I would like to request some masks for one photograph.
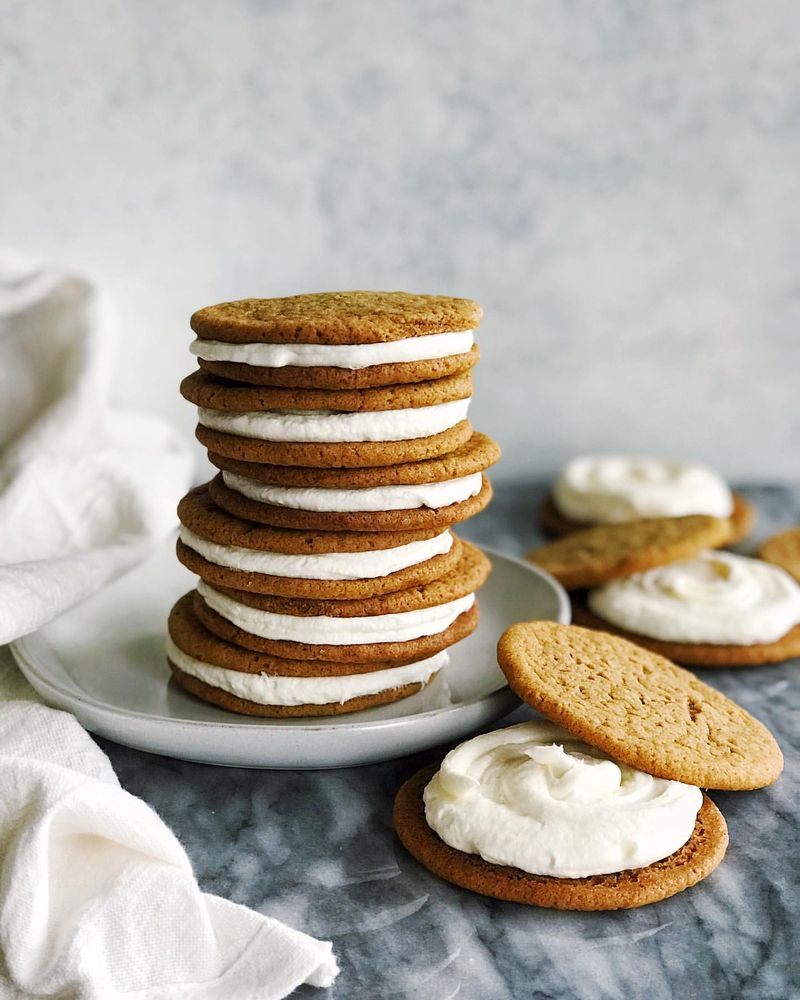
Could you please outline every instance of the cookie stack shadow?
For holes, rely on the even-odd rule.
[[[476,547],[458,538],[451,528],[482,510],[492,497],[486,471],[500,456],[495,442],[473,429],[466,416],[472,392],[471,369],[479,357],[472,338],[482,312],[471,300],[389,293],[354,292],[232,302],[201,309],[192,318],[199,369],[182,381],[181,393],[198,408],[197,436],[218,472],[211,481],[191,491],[179,504],[178,559],[200,578],[195,589],[178,600],[169,617],[168,661],[176,682],[201,699],[239,713],[267,717],[335,715],[387,703],[414,694],[430,682],[447,662],[449,647],[469,635],[479,623],[475,593],[488,577],[490,562]]]

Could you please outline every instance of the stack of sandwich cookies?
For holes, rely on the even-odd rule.
[[[563,469],[539,511],[539,521],[544,531],[551,535],[560,536],[594,525],[629,522],[652,517],[671,518],[700,514],[726,520],[729,534],[725,544],[733,544],[743,539],[751,530],[755,517],[754,508],[741,496],[732,492],[718,473],[704,465],[644,457],[613,455],[585,455],[574,459]]]
[[[178,558],[201,578],[196,591],[179,601],[170,620],[169,661],[176,680],[199,697],[233,710],[258,715],[322,715],[354,710],[402,698],[420,689],[447,663],[447,648],[473,632],[479,619],[475,593],[489,574],[488,560],[449,529],[481,510],[492,497],[485,471],[500,455],[493,441],[473,431],[465,415],[473,387],[469,370],[477,359],[471,332],[480,319],[480,307],[467,301],[390,293],[342,293],[281,300],[252,300],[203,309],[192,319],[201,369],[182,382],[182,394],[200,408],[199,436],[220,471],[213,481],[190,492],[181,502]]]
[[[460,886],[500,899],[562,909],[596,910],[635,907],[666,898],[705,879],[723,859],[728,841],[725,820],[701,788],[744,790],[763,787],[778,778],[784,764],[781,751],[766,728],[736,704],[660,656],[618,638],[572,626],[535,621],[510,627],[498,643],[498,660],[513,690],[550,721],[523,723],[470,740],[447,755],[441,765],[420,771],[399,790],[395,805],[395,829],[408,851],[437,875]]]

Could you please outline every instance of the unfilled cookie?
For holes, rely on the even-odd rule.
[[[322,468],[352,468],[393,465],[439,457],[464,445],[473,433],[469,420],[464,419],[448,429],[429,436],[395,441],[336,442],[273,442],[226,433],[198,424],[195,431],[196,437],[209,451],[237,461]]]
[[[663,860],[642,868],[584,878],[561,878],[533,875],[513,867],[493,864],[476,855],[468,854],[450,847],[426,823],[423,791],[439,766],[433,765],[418,772],[401,787],[395,799],[394,824],[399,839],[409,853],[436,875],[463,888],[498,899],[549,908],[590,911],[623,909],[640,906],[667,898],[699,882],[713,871],[724,857],[728,842],[727,828],[723,816],[710,799],[704,796],[691,839],[676,852]]]
[[[800,525],[773,536],[764,542],[758,550],[759,557],[782,568],[800,582]]]
[[[573,521],[563,515],[558,509],[551,496],[547,496],[539,508],[539,524],[548,535],[561,537],[587,529],[588,525]],[[728,522],[730,535],[724,544],[731,545],[738,543],[750,534],[755,521],[755,508],[740,494],[733,493],[733,510]]]
[[[500,448],[490,437],[475,430],[464,444],[443,456],[386,466],[353,468],[326,468],[273,465],[262,463],[239,461],[211,451],[208,457],[213,464],[222,470],[230,471],[257,481],[279,486],[298,487],[353,489],[400,485],[415,485],[446,481],[484,471],[497,462],[500,456]]]
[[[481,492],[465,500],[438,508],[421,507],[382,511],[326,512],[308,511],[275,505],[252,499],[228,487],[220,474],[209,485],[209,495],[218,506],[236,516],[252,521],[290,529],[333,531],[410,531],[421,529],[439,531],[476,515],[486,507],[492,498],[492,489],[488,479],[483,475]]]
[[[783,756],[772,734],[744,709],[669,660],[634,643],[604,632],[546,622],[525,622],[509,627],[498,642],[498,661],[512,689],[531,706],[584,741],[600,749],[612,758],[653,775],[706,788],[741,790],[763,787],[776,779],[783,768]]]
[[[705,668],[749,667],[779,663],[800,655],[800,625],[795,626],[784,636],[774,642],[745,645],[732,645],[667,641],[655,639],[619,628],[592,612],[583,600],[572,600],[573,618],[576,624],[606,632],[626,639],[676,662],[690,666]]]
[[[550,573],[567,589],[588,588],[663,564],[689,558],[706,548],[713,548],[726,544],[729,537],[728,521],[704,515],[693,515],[679,518],[654,518],[618,524],[605,524],[573,533],[539,548],[528,554],[528,559]]]
[[[475,329],[482,319],[482,308],[471,299],[397,292],[359,291],[315,293],[276,298],[252,298],[220,303],[200,309],[191,316],[190,326],[200,338],[237,343],[261,342],[295,344],[367,344],[388,342],[437,333]]]
[[[329,390],[267,387],[241,384],[198,370],[183,379],[180,390],[184,398],[198,406],[212,410],[236,412],[257,412],[269,410],[325,410],[345,412],[373,412],[430,406],[471,397],[473,389],[472,376],[466,373],[431,381],[363,389],[338,389]]]

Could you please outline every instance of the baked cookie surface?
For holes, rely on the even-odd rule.
[[[800,582],[800,526],[796,526],[769,538],[759,547],[758,554],[761,559],[779,566]]]
[[[213,464],[223,471],[230,471],[264,483],[281,486],[297,487],[353,489],[401,485],[417,485],[444,481],[484,471],[497,462],[500,456],[500,448],[490,437],[475,430],[464,443],[452,451],[441,456],[389,465],[355,468],[327,468],[275,465],[237,460],[210,450],[208,457]]]
[[[760,788],[773,782],[783,769],[783,755],[770,731],[748,712],[697,677],[650,650],[609,633],[541,621],[515,624],[504,632],[498,644],[498,661],[513,691],[543,715],[620,762],[653,775],[707,788],[738,790]]]
[[[540,526],[549,536],[562,537],[587,528],[592,525],[573,521],[560,512],[551,496],[546,496],[539,509],[538,516]],[[743,540],[752,530],[756,516],[755,508],[741,494],[733,493],[733,510],[728,520],[729,536],[724,544],[733,545]]]
[[[588,588],[663,564],[689,558],[706,548],[713,548],[726,544],[730,534],[727,521],[704,515],[693,515],[679,518],[655,518],[623,523],[605,524],[575,532],[539,548],[528,554],[526,558],[551,574],[567,589]]]
[[[479,856],[456,850],[444,842],[426,823],[423,790],[436,771],[438,764],[418,772],[401,786],[394,803],[394,825],[399,839],[410,854],[437,876],[461,887],[498,899],[551,908],[577,910],[610,910],[637,907],[669,897],[697,883],[711,873],[724,857],[728,842],[727,829],[724,819],[714,804],[705,795],[690,840],[672,855],[651,865],[614,874],[577,878],[561,878],[533,875],[516,868],[487,862]]]
[[[380,343],[437,333],[475,329],[481,323],[482,311],[478,303],[468,299],[400,292],[346,291],[317,293],[266,299],[252,298],[220,303],[200,309],[191,316],[190,326],[200,338],[237,343],[261,342],[295,344],[365,344]]]

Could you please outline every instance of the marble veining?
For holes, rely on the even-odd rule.
[[[751,670],[704,671],[702,678],[730,695],[764,721],[776,734],[786,756],[786,770],[775,786],[758,792],[713,794],[729,824],[731,847],[721,867],[704,883],[669,900],[639,910],[601,914],[558,913],[484,899],[441,882],[413,861],[394,839],[391,823],[392,793],[405,778],[435,755],[435,751],[378,765],[320,772],[225,769],[156,757],[101,741],[125,787],[153,805],[173,828],[189,852],[202,887],[285,920],[314,935],[334,941],[343,972],[329,996],[350,1000],[394,998],[489,1000],[611,1000],[691,998],[706,1000],[785,1000],[800,995],[796,942],[800,933],[800,834],[798,825],[800,734],[797,723],[800,704],[796,662]],[[465,536],[512,554],[521,554],[538,541],[534,512],[542,489],[518,481],[501,485],[493,506],[462,529]],[[759,508],[757,539],[800,520],[800,488],[762,487],[744,490]],[[502,724],[523,720],[531,711],[521,707]],[[311,998],[321,994],[307,987],[296,995]]]

